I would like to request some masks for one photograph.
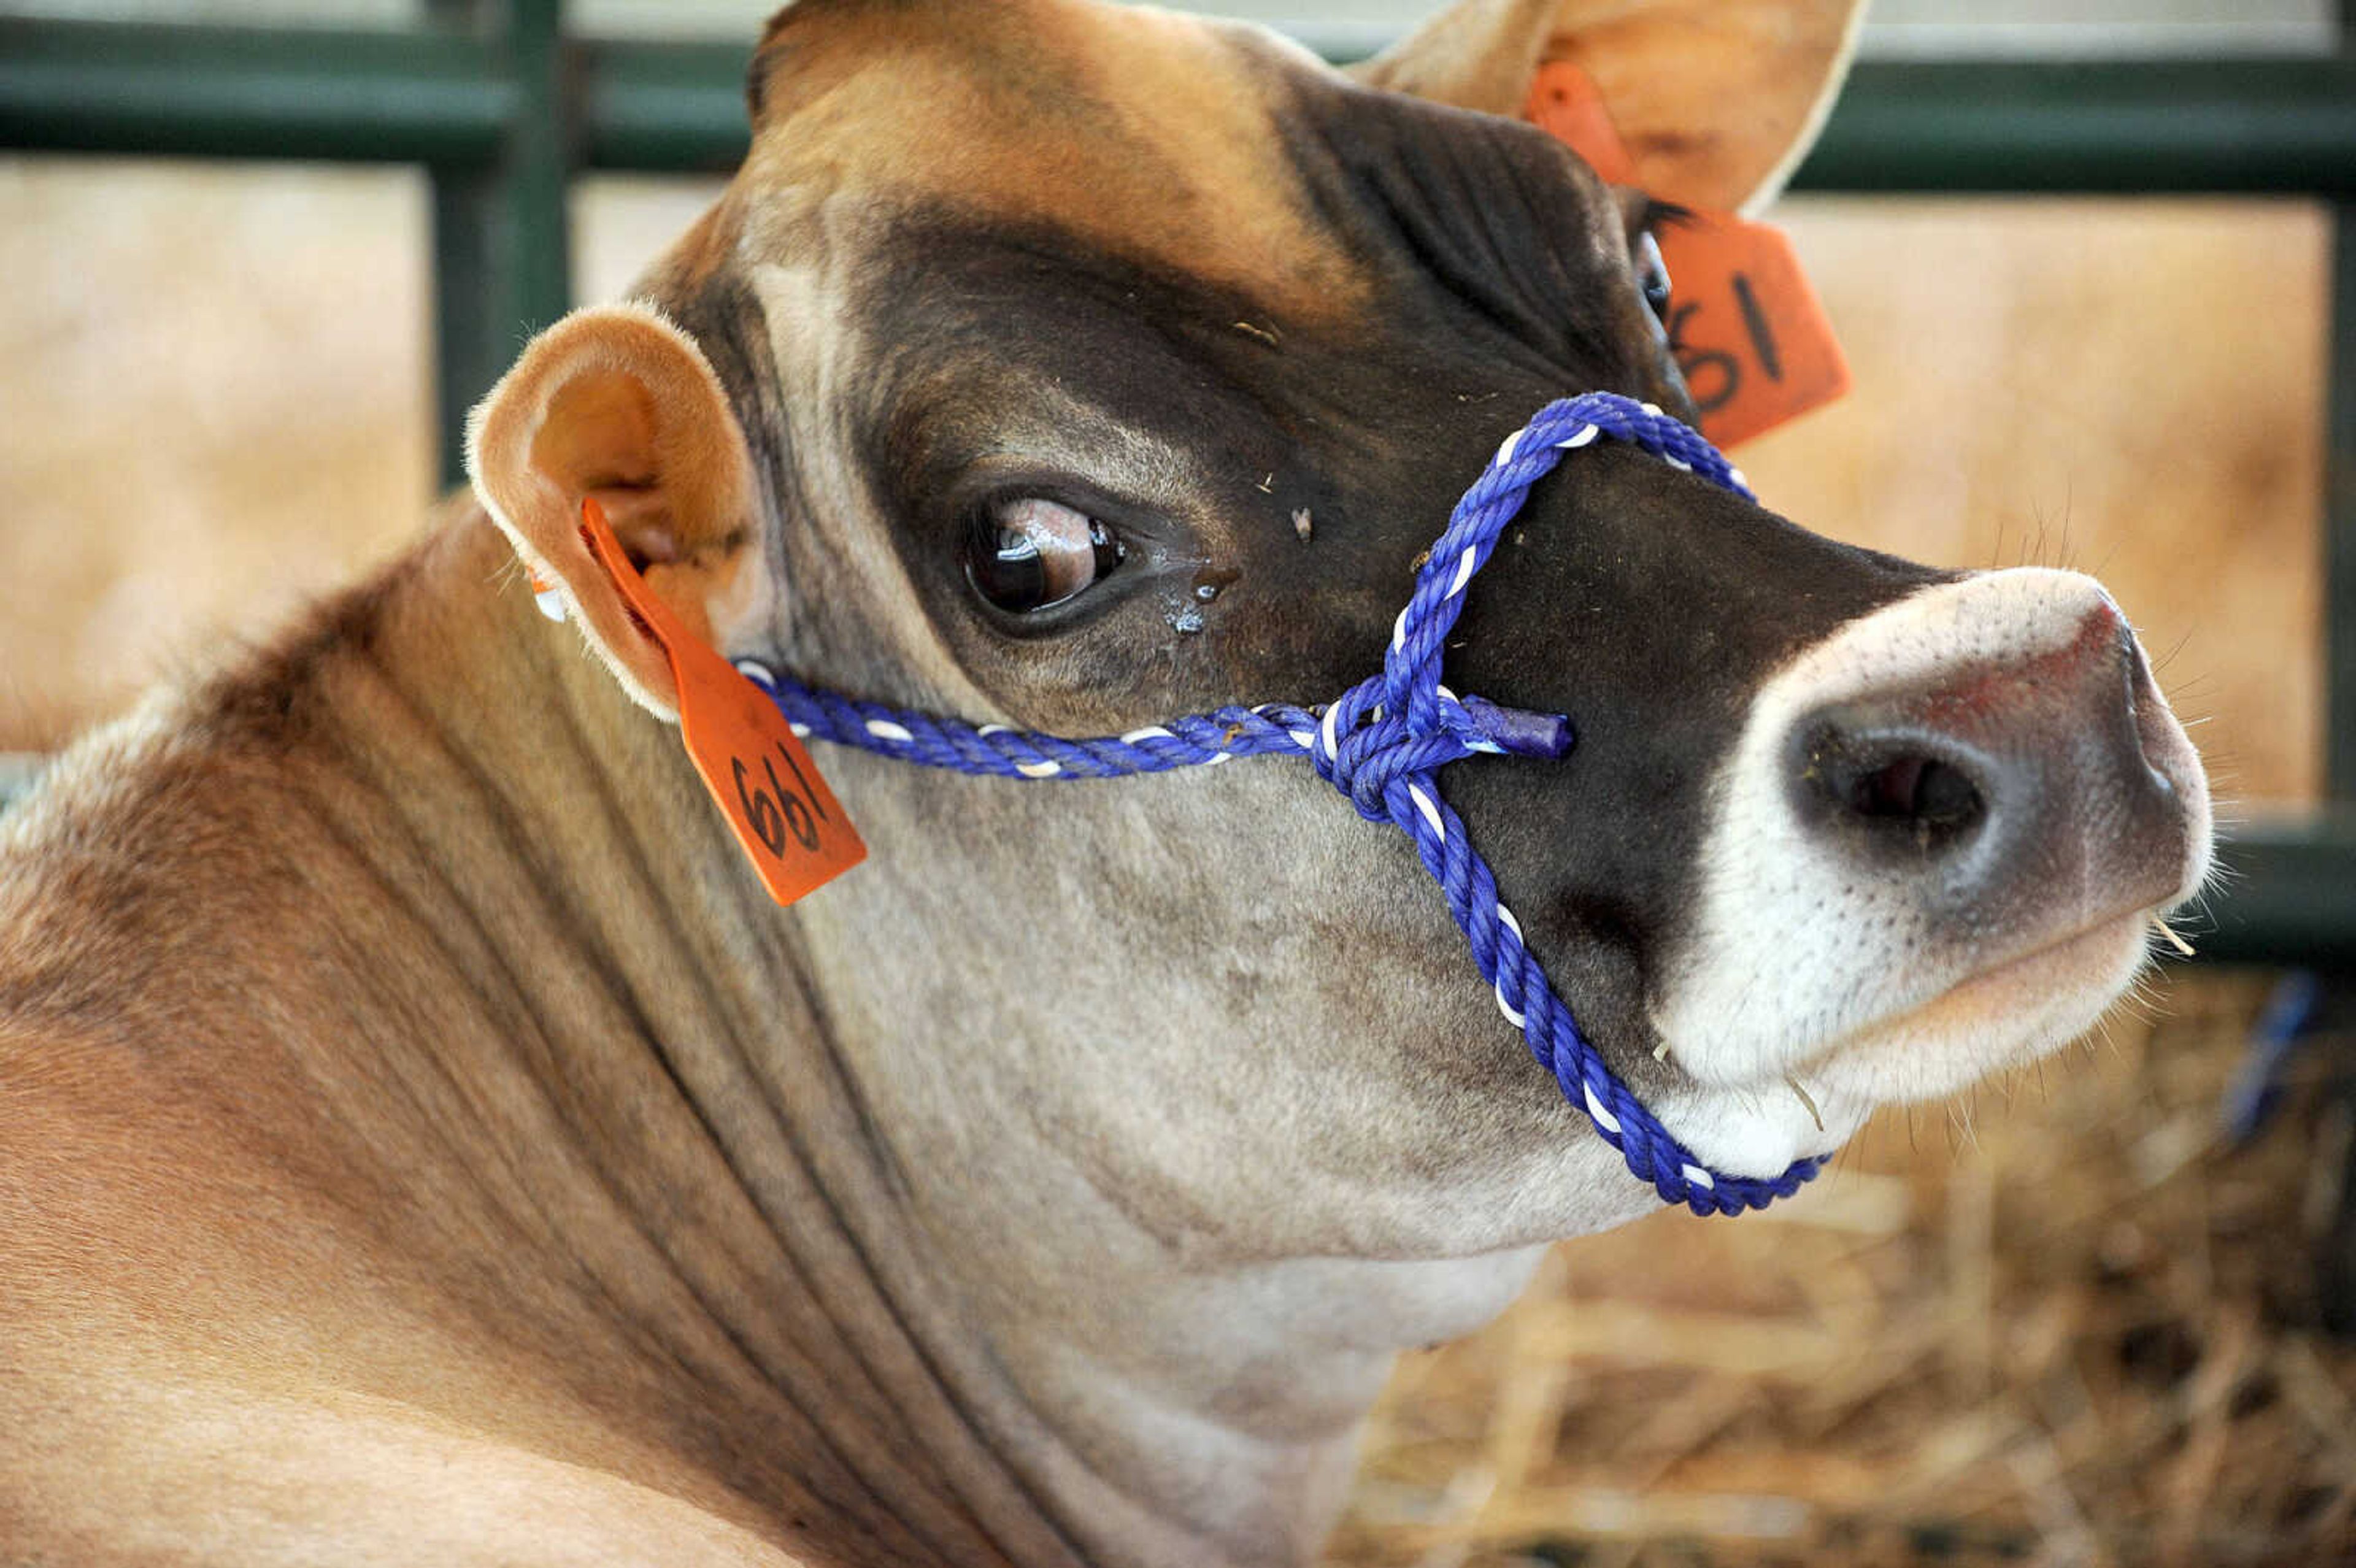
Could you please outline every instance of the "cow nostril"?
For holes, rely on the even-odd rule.
[[[1941,852],[1968,837],[1987,815],[1987,801],[1978,782],[1964,768],[1912,737],[1864,737],[1833,729],[1820,733],[1809,749],[1805,774],[1818,799],[1836,816],[1872,837],[1908,843],[1921,852]]]
[[[2014,607],[2021,624],[2038,625],[2038,647],[2001,614],[1954,623],[1954,645],[1938,646],[1949,633],[1918,627],[1924,642],[1901,655],[1869,645],[1845,648],[1836,679],[1846,694],[1800,710],[1783,731],[1777,759],[1786,816],[1762,820],[1787,828],[1793,847],[1839,876],[1838,893],[1879,923],[1906,923],[1908,948],[1942,949],[1965,963],[2010,945],[2069,933],[2112,912],[2160,905],[2174,897],[2187,870],[2187,845],[2206,827],[2200,769],[2115,610],[2074,586],[2060,602]]]
[[[1850,787],[1849,805],[1859,815],[1871,817],[1899,817],[1941,830],[1955,830],[1976,819],[1984,808],[1978,790],[1962,771],[1933,758],[1907,755],[1857,778]]]

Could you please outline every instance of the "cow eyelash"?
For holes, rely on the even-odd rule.
[[[1633,233],[1656,237],[1665,230],[1684,227],[1693,222],[1696,217],[1694,208],[1645,195],[1632,228]]]

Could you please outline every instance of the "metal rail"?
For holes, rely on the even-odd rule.
[[[2326,676],[2326,775],[2329,796],[2339,802],[2356,802],[2356,201],[2343,197],[2333,204],[2329,385],[2325,431],[2324,483]]]
[[[746,147],[743,46],[566,39],[558,0],[430,0],[436,27],[413,31],[282,30],[0,19],[0,149],[423,164],[434,179],[439,409],[444,478],[455,480],[464,411],[495,379],[526,334],[568,304],[568,176],[583,169],[716,173],[734,169]],[[2332,391],[2327,430],[2328,770],[2332,797],[2356,803],[2356,56],[2218,61],[1869,61],[1860,64],[1794,188],[1868,192],[2263,194],[2321,198],[2333,204]],[[2247,830],[2233,840],[2211,956],[2356,970],[2356,807],[2298,827]],[[1299,29],[1295,36],[1330,59],[1356,58],[1374,42],[1361,30]]]
[[[555,0],[514,0],[507,28],[359,32],[0,20],[0,146],[35,150],[490,165],[511,155],[516,135],[567,136],[577,167],[648,172],[727,172],[740,160],[747,142],[743,91],[748,51],[744,46],[560,39]],[[2205,61],[1862,61],[1795,187],[1846,191],[2222,192],[2356,197],[2356,59],[2300,58]]]
[[[2222,962],[2297,965],[2342,976],[2356,975],[2356,813],[2344,807],[2310,818],[2238,827],[2228,834],[2220,848],[2221,874],[2210,901],[2214,913],[2206,932],[2199,920],[2179,922],[2204,958]]]
[[[561,0],[511,0],[502,8],[477,0],[429,0],[429,13],[447,28],[469,32],[468,43],[496,63],[513,106],[484,158],[431,163],[436,312],[436,424],[444,483],[462,483],[465,421],[471,407],[493,385],[532,330],[554,323],[569,306],[571,247],[567,189],[575,157],[571,67],[561,35]]]
[[[458,479],[464,411],[489,387],[521,338],[567,305],[566,176],[576,169],[718,173],[734,169],[745,149],[744,46],[564,39],[558,0],[433,0],[439,27],[413,31],[288,30],[0,20],[0,146],[23,150],[424,164],[434,176],[439,425],[445,481]],[[2268,193],[2356,202],[2356,59],[2308,58],[2216,62],[1863,62],[1794,187],[1844,191]],[[2331,731],[2351,754],[2336,775],[2356,783],[2356,679]],[[1364,51],[1363,32],[1308,33],[1303,40],[1334,59]],[[2333,621],[2356,640],[2356,614]]]

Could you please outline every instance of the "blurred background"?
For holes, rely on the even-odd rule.
[[[1884,1117],[1800,1200],[1736,1224],[1670,1213],[1559,1250],[1529,1298],[1488,1335],[1408,1360],[1369,1433],[1366,1471],[1334,1553],[1345,1564],[2356,1563],[2356,1358],[2327,1325],[2356,1321],[2356,1233],[2347,1216],[2351,1093],[2334,961],[2312,975],[2179,965],[2079,1048],[1967,1102]],[[228,635],[250,635],[416,537],[447,475],[448,422],[562,300],[610,298],[711,199],[715,174],[573,174],[552,278],[511,280],[469,319],[436,304],[516,240],[504,187],[330,148],[331,162],[277,162],[279,129],[229,130],[218,104],[173,111],[220,159],[133,155],[179,144],[123,100],[99,132],[69,111],[169,73],[185,86],[222,59],[206,33],[60,36],[37,23],[130,22],[287,27],[325,72],[353,29],[497,28],[487,9],[402,0],[0,0],[0,752],[47,752]],[[1739,454],[1767,502],[1830,535],[1949,565],[2069,564],[2102,575],[2140,627],[2235,819],[2315,818],[2329,775],[2326,485],[2335,209],[2274,171],[2260,195],[1916,195],[1805,188],[1892,182],[1804,176],[1773,217],[1792,231],[1852,358],[1856,390]],[[1987,61],[2001,101],[2006,63],[2147,62],[2198,95],[2249,62],[2338,58],[2340,17],[2330,0],[1878,0],[1864,44],[1869,63]],[[750,46],[771,0],[573,0],[567,32],[644,46],[624,57],[645,101],[687,92],[714,116],[705,62]],[[1426,11],[1421,0],[1229,2],[1336,54],[1365,53]],[[637,154],[587,162],[724,168],[727,136],[623,127]],[[2062,147],[2024,153],[2009,187],[2088,189]],[[501,151],[527,180],[584,150],[544,144]],[[2321,901],[2356,895],[2319,859],[2302,862]],[[2344,168],[2306,187],[2349,200]],[[288,136],[309,157],[337,133]],[[2187,183],[2228,192],[2231,169]]]

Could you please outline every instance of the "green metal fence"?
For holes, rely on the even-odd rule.
[[[444,478],[455,482],[465,411],[498,379],[522,336],[568,307],[567,182],[580,171],[727,172],[745,149],[744,45],[621,42],[566,37],[559,0],[428,0],[434,25],[411,31],[287,30],[0,19],[0,149],[421,164],[433,182],[438,415]],[[2356,52],[2333,57],[2198,61],[1861,62],[1794,188],[1865,192],[2256,194],[2323,199],[2333,212],[2331,401],[2327,426],[2328,780],[2334,806],[2296,827],[2243,831],[2229,846],[2230,882],[2205,949],[2218,958],[2309,964],[2356,974]],[[1301,40],[1333,59],[1364,52],[1360,37],[1303,29]]]

